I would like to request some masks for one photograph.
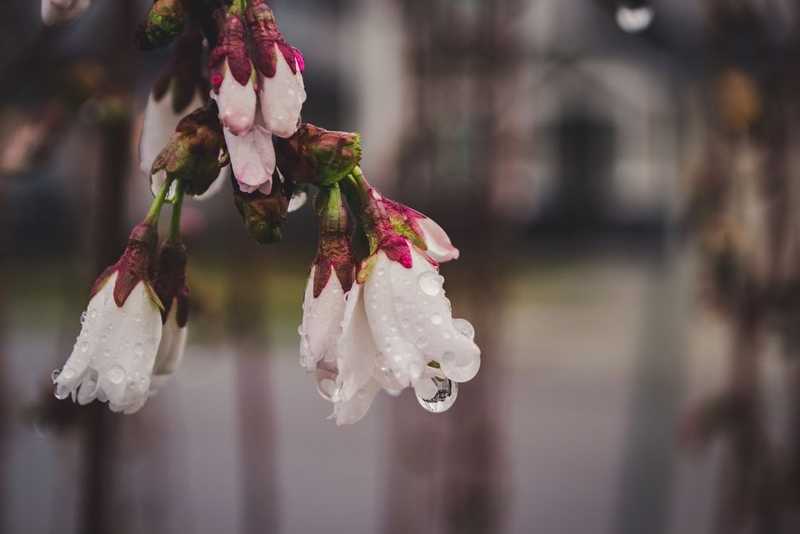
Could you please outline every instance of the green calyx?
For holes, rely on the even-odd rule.
[[[320,223],[320,232],[323,234],[346,234],[348,231],[348,214],[341,191],[338,185],[332,185],[334,186],[321,188],[316,200],[316,208]]]

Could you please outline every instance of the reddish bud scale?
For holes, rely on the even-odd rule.
[[[250,79],[253,67],[247,51],[245,29],[242,19],[237,15],[228,12],[224,17],[220,14],[220,36],[219,43],[210,54],[209,63],[212,86],[217,93],[224,78],[224,68],[226,60],[231,73],[236,81],[241,85],[246,85]]]
[[[336,274],[344,292],[349,292],[355,280],[355,265],[349,235],[345,234],[322,234],[320,238],[318,253],[313,263],[316,267],[314,281],[314,298],[318,298],[327,284],[332,273]]]
[[[114,300],[118,307],[122,307],[130,294],[139,282],[145,283],[148,287],[152,288],[151,282],[154,272],[154,263],[157,241],[157,232],[154,226],[146,223],[140,223],[134,227],[131,233],[124,253],[116,263],[105,270],[95,282],[91,290],[91,296],[94,297],[102,288],[111,276],[116,272],[117,276],[113,292]]]
[[[183,244],[168,241],[160,249],[155,278],[154,289],[164,306],[162,313],[162,322],[165,324],[174,301],[177,306],[177,323],[180,328],[188,323],[188,303],[189,291],[186,280],[186,267],[187,261],[186,248]]]
[[[264,0],[250,0],[246,15],[247,24],[254,44],[254,62],[256,67],[263,76],[270,78],[275,77],[277,66],[277,56],[275,50],[276,44],[292,71],[296,75],[298,68],[302,72],[306,66],[301,52],[287,43],[278,27],[274,14]]]

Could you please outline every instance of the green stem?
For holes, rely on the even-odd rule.
[[[180,179],[176,182],[175,197],[171,217],[169,241],[175,243],[179,243],[181,239],[180,228],[181,216],[183,200],[184,196],[183,183]]]
[[[144,221],[146,224],[153,225],[157,225],[160,213],[167,196],[172,180],[168,178],[163,186],[152,202]]]

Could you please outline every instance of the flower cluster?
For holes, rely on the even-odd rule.
[[[311,191],[319,224],[318,247],[305,292],[300,337],[300,364],[313,375],[319,393],[333,404],[333,417],[339,425],[360,421],[381,389],[393,395],[412,387],[422,407],[432,412],[443,412],[455,403],[459,384],[475,378],[480,366],[480,351],[470,322],[454,318],[438,266],[460,256],[444,230],[429,217],[383,196],[368,183],[360,167],[361,136],[301,123],[300,113],[306,97],[303,81],[303,54],[286,42],[265,0],[207,0],[203,2],[156,0],[137,35],[140,48],[158,48],[176,40],[172,59],[156,83],[147,104],[140,147],[141,169],[148,174],[154,199],[146,219],[134,228],[124,254],[95,283],[77,342],[64,368],[53,374],[57,398],[71,397],[82,405],[96,399],[108,403],[111,410],[129,413],[139,410],[177,368],[186,344],[188,309],[185,248],[180,239],[181,206],[185,195],[201,197],[222,188],[229,167],[235,204],[250,235],[260,243],[280,241],[284,222]],[[157,223],[162,206],[173,204],[169,237],[159,247]]]

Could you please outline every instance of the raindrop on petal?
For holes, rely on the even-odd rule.
[[[436,296],[441,292],[442,280],[439,275],[432,271],[426,271],[419,276],[418,283],[421,291],[425,294],[431,296]]]
[[[125,370],[118,366],[115,366],[109,370],[107,376],[110,382],[116,385],[121,384],[125,380],[126,376]]]
[[[417,399],[419,403],[423,408],[432,413],[441,413],[446,411],[454,405],[458,395],[458,384],[448,379],[431,378],[436,387],[436,392],[433,396],[426,398],[418,394]]]
[[[433,314],[430,318],[432,324],[437,325],[438,325],[442,324],[443,320],[442,316],[438,314]]]

